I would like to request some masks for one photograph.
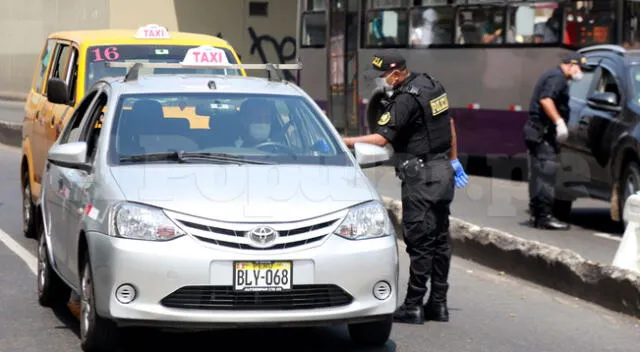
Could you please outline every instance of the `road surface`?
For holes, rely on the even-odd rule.
[[[498,273],[470,262],[454,258],[451,274],[450,309],[451,319],[449,323],[428,323],[421,326],[394,324],[391,339],[385,348],[373,350],[356,349],[352,346],[344,327],[297,329],[223,331],[193,334],[162,333],[155,331],[140,331],[127,343],[125,351],[200,351],[196,346],[231,346],[238,351],[272,350],[283,351],[399,351],[418,352],[431,351],[454,352],[528,352],[551,351],[573,352],[596,351],[636,351],[640,335],[640,326],[636,319],[615,313],[551,290]],[[0,146],[0,226],[0,286],[3,290],[0,311],[0,352],[58,352],[79,351],[78,324],[66,310],[55,312],[37,305],[35,274],[35,241],[21,236],[20,192],[18,171],[19,149]],[[404,247],[401,243],[401,294],[404,295],[407,279],[408,258],[404,252]]]
[[[6,101],[0,100],[0,121],[19,123],[22,123],[24,116],[24,102],[20,102]]]

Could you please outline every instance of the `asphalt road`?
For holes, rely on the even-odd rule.
[[[632,351],[637,349],[637,342],[640,338],[640,322],[630,317],[617,314],[576,299],[488,269],[454,257],[451,275],[450,307],[451,319],[450,323],[428,323],[422,326],[399,324],[394,325],[392,336],[386,347],[375,351],[514,352],[563,351]],[[0,146],[0,229],[0,285],[1,289],[0,312],[0,352],[14,352],[79,351],[78,324],[66,310],[56,312],[39,306],[36,299],[35,263],[36,241],[22,237],[18,172],[19,149]],[[133,334],[125,349],[127,351],[173,351],[177,350],[190,351],[210,350],[216,346],[230,346],[239,351],[267,350],[290,351],[363,351],[352,346],[344,326],[330,328],[223,331],[193,334],[162,333],[157,331],[140,331]],[[408,259],[401,243],[401,287],[403,296],[407,278]],[[15,254],[23,249],[22,258]]]
[[[541,230],[530,227],[528,223],[529,216],[525,211],[528,206],[528,184],[524,182],[477,176],[470,176],[469,183],[465,188],[456,190],[456,194],[452,207],[452,216],[479,226],[495,228],[520,237],[571,250],[590,260],[606,264],[611,264],[623,234],[609,217],[609,203],[588,199],[579,199],[574,204],[570,221],[573,227],[568,231],[559,231]],[[400,200],[400,183],[391,167],[382,166],[364,170],[381,194]]]

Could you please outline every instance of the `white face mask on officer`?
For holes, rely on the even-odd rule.
[[[584,74],[579,66],[575,65],[576,69],[575,70],[571,72],[571,76],[572,80],[577,81],[583,78]]]

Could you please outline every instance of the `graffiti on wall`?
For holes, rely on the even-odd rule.
[[[271,35],[267,34],[258,35],[252,26],[247,28],[247,29],[252,41],[249,51],[250,55],[258,55],[262,63],[274,62],[273,60],[269,60],[266,50],[270,45],[276,54],[277,58],[277,62],[282,64],[296,59],[296,39],[290,36],[285,36],[279,41]],[[284,71],[285,80],[295,81],[295,77],[289,70]],[[218,32],[216,36],[222,39],[222,33]]]

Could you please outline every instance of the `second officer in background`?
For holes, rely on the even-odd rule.
[[[449,232],[450,205],[454,196],[454,173],[458,187],[463,187],[467,181],[467,177],[452,148],[455,144],[453,124],[450,114],[447,95],[441,83],[429,75],[408,72],[403,56],[396,53],[388,53],[374,56],[369,74],[375,74],[377,84],[389,93],[390,99],[384,113],[379,117],[376,133],[357,137],[344,137],[344,142],[350,147],[359,142],[383,146],[390,142],[393,146],[397,175],[402,181],[403,234],[407,252],[410,257],[410,274],[407,294],[403,304],[394,315],[394,320],[400,322],[422,324],[426,318],[438,321],[448,321],[447,298],[451,251]],[[423,306],[429,279],[432,283],[427,304]]]

